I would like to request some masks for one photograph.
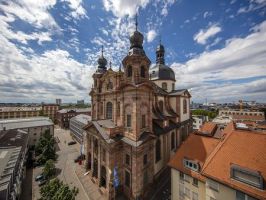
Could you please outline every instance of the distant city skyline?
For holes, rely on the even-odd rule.
[[[195,1],[169,0],[163,1],[153,0],[115,0],[89,1],[75,0],[58,1],[54,0],[24,1],[4,1],[0,5],[0,42],[1,46],[0,55],[0,103],[19,103],[41,102],[54,103],[56,98],[61,98],[63,102],[75,102],[81,98],[90,103],[89,92],[93,83],[91,76],[95,71],[101,45],[104,45],[104,54],[108,61],[112,63],[112,69],[117,70],[121,60],[127,53],[130,33],[134,30],[134,18],[137,10],[138,14],[138,28],[144,35],[144,48],[151,61],[155,64],[155,49],[161,38],[166,50],[166,63],[176,72],[176,89],[188,88],[192,96],[192,101],[204,103],[207,97],[209,102],[232,102],[240,99],[266,102],[266,54],[265,50],[266,42],[266,0],[243,0],[220,1],[207,0],[199,2]]]

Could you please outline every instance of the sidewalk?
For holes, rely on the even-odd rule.
[[[100,194],[98,187],[92,182],[89,175],[84,176],[85,170],[84,170],[82,165],[78,165],[78,163],[75,168],[75,172],[79,180],[83,186],[84,189],[88,196],[89,196],[90,200],[105,200],[104,195]]]

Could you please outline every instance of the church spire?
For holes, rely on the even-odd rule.
[[[138,14],[136,12],[135,21],[135,29],[137,32],[138,28],[137,30],[138,26]]]
[[[165,64],[164,54],[165,52],[164,47],[161,43],[161,34],[159,37],[159,44],[156,49],[156,64]]]
[[[98,59],[98,67],[97,71],[102,72],[102,71],[106,71],[107,60],[105,58],[103,54],[104,50],[103,49],[103,44],[101,47],[101,54],[99,58]]]

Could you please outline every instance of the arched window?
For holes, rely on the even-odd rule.
[[[187,100],[185,98],[183,101],[183,113],[186,114],[187,112]]]
[[[159,102],[159,108],[162,113],[163,111],[163,101],[161,99]]]
[[[106,119],[112,119],[112,103],[110,102],[109,101],[106,105]]]
[[[107,84],[107,90],[112,90],[113,88],[113,84],[109,79],[109,82]]]
[[[167,83],[165,82],[162,83],[162,88],[163,90],[167,90]]]
[[[127,76],[130,77],[132,76],[132,66],[129,65],[127,69]]]
[[[176,84],[172,83],[172,90],[175,90],[175,85]]]
[[[159,138],[156,142],[156,162],[160,161],[161,159],[161,143]]]
[[[141,77],[145,78],[145,67],[143,66],[141,66]]]
[[[171,149],[172,151],[175,147],[175,134],[173,131],[171,134]]]

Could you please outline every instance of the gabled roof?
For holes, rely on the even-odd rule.
[[[261,190],[241,182],[235,180],[231,178],[230,173],[231,166],[232,164],[255,171],[257,171],[261,174],[265,182],[266,176],[266,134],[264,133],[247,130],[241,130],[234,127],[232,122],[225,131],[227,135],[223,142],[214,150],[210,156],[208,163],[204,167],[202,174],[210,178],[229,186],[230,187],[243,192],[259,199],[266,199],[266,194],[265,185],[263,190]]]
[[[170,96],[179,96],[187,94],[190,98],[191,96],[188,90],[186,89],[180,89],[178,90],[174,90],[169,93]]]
[[[200,166],[200,171],[203,166],[205,162],[208,157],[218,144],[219,140],[215,138],[199,135],[195,133],[191,133],[188,137],[182,144],[175,154],[171,160],[168,165],[173,168],[198,179],[203,181],[206,179],[199,173],[201,172],[196,172],[189,169],[184,166],[183,161],[184,158],[188,158],[197,162]]]

